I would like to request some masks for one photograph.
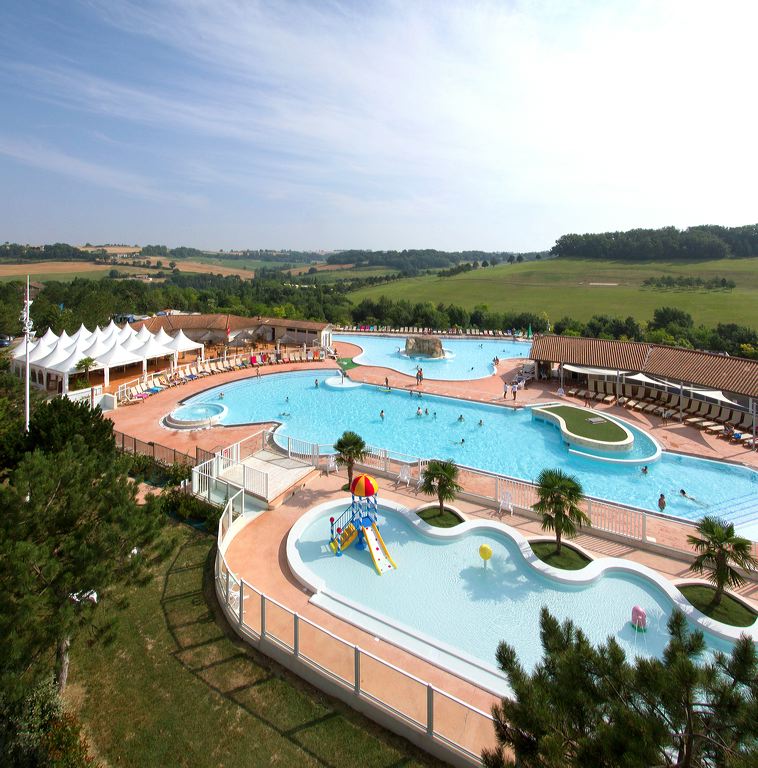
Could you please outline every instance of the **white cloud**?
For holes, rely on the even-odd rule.
[[[177,194],[157,187],[152,180],[132,172],[86,161],[40,143],[12,137],[0,135],[0,154],[27,165],[75,179],[82,180],[100,187],[123,193],[131,197],[160,202],[177,202],[185,205],[196,206],[202,202],[202,198],[184,193]]]

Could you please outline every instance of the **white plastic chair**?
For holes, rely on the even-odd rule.
[[[411,478],[410,469],[409,465],[403,464],[397,477],[396,482],[396,486],[397,486],[404,482],[407,488],[410,484]]]
[[[500,519],[507,510],[512,516],[514,512],[512,500],[512,494],[507,491],[500,495],[498,511],[498,515]]]
[[[337,472],[337,467],[336,458],[334,455],[330,455],[327,459],[325,470],[326,474],[328,475],[333,472]]]

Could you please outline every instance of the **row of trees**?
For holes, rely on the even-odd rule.
[[[745,258],[758,256],[758,224],[730,228],[712,225],[702,225],[682,230],[672,227],[657,229],[634,229],[629,231],[562,235],[550,251],[553,255],[566,258],[637,261],[687,261],[728,258]]]
[[[663,289],[698,290],[731,290],[736,287],[736,283],[732,280],[716,277],[705,279],[699,277],[687,276],[668,276],[652,277],[647,278],[642,282],[643,287],[649,287]]]

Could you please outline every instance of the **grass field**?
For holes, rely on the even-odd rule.
[[[732,322],[753,327],[758,327],[758,259],[735,259],[682,263],[630,263],[553,259],[475,270],[446,279],[431,275],[395,281],[391,284],[366,288],[351,293],[350,298],[356,303],[366,297],[377,298],[382,295],[417,302],[456,304],[472,309],[479,304],[496,311],[547,313],[552,323],[566,315],[584,321],[597,314],[625,317],[631,315],[640,321],[650,320],[654,309],[664,306],[675,306],[689,312],[696,322],[712,326],[720,322]],[[645,278],[666,275],[678,276],[721,277],[734,280],[738,287],[730,291],[691,291],[642,288]]]
[[[579,436],[610,443],[622,442],[627,436],[627,432],[617,424],[594,411],[590,411],[586,409],[568,405],[551,406],[541,409],[560,416],[564,421],[568,430],[572,433]]]
[[[154,766],[180,766],[190,768],[216,768],[220,766],[337,766],[360,765],[364,768],[399,766],[437,766],[441,764],[337,702],[306,685],[238,640],[212,606],[212,560],[215,538],[183,526],[169,524],[162,535],[172,554],[155,568],[155,579],[143,586],[128,589],[123,596],[129,602],[119,617],[114,643],[89,649],[84,636],[72,648],[72,662],[66,699],[79,712],[95,755],[106,764],[143,768]]]

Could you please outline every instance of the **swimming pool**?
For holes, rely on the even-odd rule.
[[[344,388],[326,386],[321,371],[314,373],[284,373],[223,384],[225,413],[220,422],[227,425],[277,421],[282,423],[276,434],[280,440],[288,436],[330,447],[346,429],[357,431],[368,444],[406,455],[454,459],[456,463],[533,482],[543,468],[561,467],[579,478],[586,494],[656,512],[660,492],[668,499],[667,513],[695,521],[716,506],[726,519],[732,511],[726,500],[749,497],[758,499],[758,473],[744,467],[663,452],[660,459],[649,464],[647,474],[641,473],[639,465],[609,464],[569,452],[556,426],[532,420],[530,409],[514,409],[437,396],[410,396],[407,392],[364,385]],[[217,403],[220,386],[188,399],[187,404]],[[654,444],[642,430],[625,422],[635,436],[635,452]],[[682,488],[698,501],[682,498],[677,491]]]
[[[521,664],[531,669],[541,657],[539,618],[543,605],[561,620],[571,617],[595,645],[613,636],[630,656],[661,656],[668,638],[666,623],[680,594],[646,567],[609,557],[594,562],[579,572],[559,572],[538,561],[536,568],[524,559],[524,553],[533,558],[527,542],[516,532],[492,523],[468,523],[446,531],[429,527],[412,513],[390,504],[381,504],[377,524],[398,569],[379,577],[367,553],[350,546],[339,559],[328,549],[329,519],[350,505],[347,499],[314,508],[294,525],[287,542],[288,561],[295,575],[315,593],[311,602],[499,693],[505,685],[495,666],[495,650],[502,639],[515,647]],[[631,608],[639,604],[647,613],[648,631],[640,635],[630,625]],[[709,649],[728,651],[732,641],[706,629],[705,636]],[[492,556],[485,569],[477,551],[484,542],[492,548]],[[738,636],[740,631],[719,626],[726,636]],[[685,610],[693,617],[699,615],[684,601]],[[751,630],[758,633],[758,621]]]
[[[406,336],[388,337],[355,334],[337,335],[332,336],[333,341],[350,343],[361,347],[363,352],[354,358],[355,363],[388,368],[412,376],[416,374],[417,366],[422,366],[425,379],[454,380],[465,380],[482,378],[492,375],[495,370],[492,362],[495,357],[502,359],[517,358],[528,359],[531,348],[531,342],[518,342],[502,339],[465,340],[459,339],[442,339],[443,348],[446,352],[445,359],[409,358],[404,353]]]

